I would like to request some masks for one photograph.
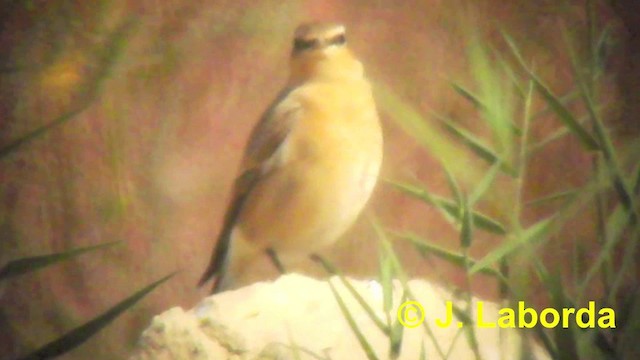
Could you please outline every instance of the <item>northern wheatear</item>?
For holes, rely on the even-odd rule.
[[[247,145],[220,234],[208,267],[200,279],[199,286],[215,275],[214,293],[232,287],[235,278],[260,254],[297,255],[308,255],[334,242],[352,225],[370,197],[377,180],[382,160],[382,133],[370,85],[364,76],[362,65],[347,47],[344,25],[332,23],[301,24],[296,30],[290,65],[290,76],[287,85],[267,110],[253,130]]]

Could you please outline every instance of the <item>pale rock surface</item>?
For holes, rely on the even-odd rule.
[[[235,359],[368,359],[348,323],[328,283],[300,275],[290,274],[281,277],[273,283],[259,283],[206,298],[193,309],[186,311],[177,307],[155,317],[143,334],[130,360]],[[444,329],[435,325],[435,320],[446,316],[445,300],[452,300],[453,296],[440,287],[421,280],[412,280],[407,284],[425,311],[425,320],[443,352],[451,350],[448,359],[475,359],[474,354],[464,334],[458,334],[455,317],[452,326]],[[329,281],[334,284],[354,320],[378,358],[389,359],[389,341],[336,276]],[[499,340],[499,328],[474,328],[482,359],[517,359],[522,348],[521,338],[515,330],[502,330],[502,346]],[[426,359],[442,359],[432,339],[426,334],[424,326],[404,329],[400,359],[419,359],[423,346]],[[387,318],[383,310],[382,287],[376,281],[348,280],[376,312],[377,316],[385,323]],[[388,316],[395,322],[398,307],[402,302],[403,288],[399,282],[394,282],[393,307]],[[485,321],[496,321],[499,308],[495,303],[484,302]],[[548,359],[542,349],[535,344],[529,344],[530,359]]]

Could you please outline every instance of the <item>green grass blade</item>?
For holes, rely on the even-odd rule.
[[[535,244],[545,239],[550,232],[553,224],[554,216],[540,221],[526,229],[522,232],[521,236],[506,241],[472,266],[469,270],[471,274],[477,273],[482,269],[490,266],[494,264],[520,248],[526,244]]]
[[[545,196],[535,199],[529,201],[524,204],[525,207],[530,206],[535,206],[558,200],[575,197],[579,192],[581,190],[575,189],[568,190],[562,191]]]
[[[557,358],[563,360],[578,359],[577,340],[574,332],[572,328],[565,329],[561,326],[557,326],[553,329],[555,346]],[[570,308],[575,308],[571,301],[568,300],[564,292],[561,282],[561,276],[558,274],[550,276],[548,273],[542,273],[543,277],[542,280],[545,285],[545,287],[550,294],[552,304],[555,309]]]
[[[69,111],[46,124],[41,126],[36,129],[0,148],[0,159],[3,159],[24,145],[44,135],[54,128],[65,123],[74,118],[88,108],[94,101],[89,101],[76,108]]]
[[[319,355],[308,349],[300,346],[294,343],[290,344],[279,342],[273,342],[276,344],[288,349],[292,351],[294,359],[301,359],[301,353],[305,354],[309,357],[316,360],[331,360],[331,358],[325,355],[326,356]]]
[[[595,139],[580,123],[573,115],[560,101],[545,84],[532,73],[530,73],[534,82],[537,91],[542,96],[558,117],[568,129],[570,129],[573,134],[577,136],[580,141],[585,148],[590,151],[598,150],[599,146]]]
[[[430,205],[434,206],[442,212],[448,220],[454,219],[454,221],[459,223],[461,220],[459,207],[453,201],[431,194],[425,189],[410,184],[390,181],[386,181],[391,185],[402,192],[421,200]],[[478,228],[499,235],[505,235],[506,231],[503,225],[496,220],[488,216],[477,211],[473,211],[473,222]]]
[[[430,123],[416,108],[406,101],[399,97],[390,89],[381,84],[377,84],[374,88],[377,101],[381,111],[388,115],[401,129],[413,138],[421,145],[438,159],[441,163],[456,164],[462,153],[458,148],[458,144],[454,144],[451,140],[447,139],[440,127]]]
[[[493,149],[472,133],[455,124],[454,121],[442,115],[435,112],[431,112],[431,115],[436,119],[444,126],[446,130],[457,138],[470,150],[480,158],[489,164],[492,165],[499,162],[501,165],[500,169],[507,174],[514,176],[516,175],[515,170],[507,164],[503,162]]]
[[[602,69],[604,69],[606,64],[607,58],[610,52],[610,45],[611,39],[614,37],[613,32],[614,34],[613,28],[611,24],[607,24],[601,32],[595,45],[595,58],[594,60],[596,68],[598,72],[596,75],[599,75]]]
[[[486,107],[479,98],[479,97],[467,89],[456,83],[450,83],[450,84],[455,91],[470,102],[474,107],[478,109],[483,111],[487,109]]]
[[[550,143],[554,141],[558,140],[571,133],[571,130],[563,126],[541,140],[534,144],[530,145],[527,149],[527,154],[530,155],[540,150]],[[578,118],[577,122],[582,126],[587,123],[591,116],[592,115],[588,114]],[[609,108],[612,104],[602,104],[597,106],[597,111]],[[537,116],[536,114],[532,119]],[[578,91],[578,95],[580,94]]]
[[[396,320],[391,328],[390,337],[389,335],[390,341],[390,359],[395,359],[399,358],[401,350],[404,332],[404,327],[397,318]]]
[[[353,317],[349,311],[344,301],[337,291],[335,287],[331,281],[327,281],[333,294],[344,317],[349,325],[366,355],[369,360],[377,360],[378,358],[373,350],[371,345],[364,336],[362,332],[356,323]]]
[[[563,103],[561,99],[556,96],[540,78],[530,70],[527,64],[524,60],[519,50],[510,36],[504,31],[503,36],[510,49],[523,68],[528,74],[534,83],[536,90],[543,98],[547,104],[554,112],[562,123],[570,129],[573,134],[577,137],[586,150],[592,151],[597,150],[601,147],[593,136],[579,123]]]
[[[473,221],[472,210],[467,199],[462,199],[462,214],[460,234],[460,242],[463,249],[470,247],[473,239]],[[468,259],[465,255],[465,262],[468,266]]]
[[[370,222],[380,242],[382,250],[386,252],[388,257],[392,262],[394,266],[394,270],[401,282],[404,291],[403,300],[417,300],[414,294],[408,286],[409,279],[394,251],[384,229],[380,225],[376,218],[372,216]],[[446,358],[445,354],[428,322],[424,321],[422,324],[426,334],[433,344],[437,352],[441,358]]]
[[[421,341],[421,348],[420,353],[419,360],[427,360],[426,355],[426,349],[423,341]]]
[[[380,282],[383,290],[383,305],[384,311],[388,314],[391,310],[393,303],[393,286],[394,268],[391,260],[387,254],[379,249],[380,278]],[[387,326],[391,326],[389,318],[387,319]]]
[[[502,50],[499,50],[495,47],[491,45],[487,45],[491,52],[492,57],[495,58],[497,64],[501,67],[503,71],[507,76],[515,88],[518,96],[523,100],[527,95],[525,88],[521,83],[522,82],[518,77],[513,68],[505,58],[504,58]],[[522,135],[522,132],[518,127],[513,127],[519,131],[515,134],[519,136]]]
[[[291,333],[291,329],[287,327],[287,336],[289,344],[288,348],[291,350],[293,359],[296,360],[302,360],[301,353],[301,348],[295,341]]]
[[[119,241],[115,241],[102,244],[80,248],[70,250],[62,252],[39,256],[23,258],[11,261],[0,270],[0,281],[4,280],[27,273],[39,270],[46,267],[74,258],[85,253],[90,252],[109,247],[110,247],[121,242]]]
[[[116,60],[123,51],[127,44],[127,41],[130,37],[132,28],[137,24],[137,17],[132,16],[124,21],[109,37],[104,47],[100,49],[99,70],[82,92],[82,96],[78,105],[51,121],[43,125],[0,148],[0,160],[8,156],[18,149],[34,140],[39,138],[48,133],[53,129],[71,120],[91,106],[100,93],[102,83],[108,76]]]
[[[471,309],[469,311],[465,310],[454,304],[452,307],[452,311],[455,317],[465,325],[461,329],[464,333],[468,343],[474,354],[476,360],[481,360],[482,358],[479,349],[479,345],[474,326],[475,322],[470,313]]]
[[[637,164],[636,169],[632,174],[632,176],[630,180],[630,182],[632,185],[633,193],[639,196],[640,192],[640,164]]]
[[[447,182],[454,199],[456,206],[460,207],[463,201],[463,197],[462,192],[458,183],[453,175],[449,169],[445,166],[443,166],[445,173]],[[459,213],[458,217],[461,215]]]
[[[465,259],[464,255],[459,253],[454,252],[436,245],[429,242],[412,233],[393,233],[394,236],[405,241],[409,241],[419,253],[423,256],[427,254],[431,254],[437,257],[463,269],[465,268],[465,261],[468,261],[470,267],[478,261],[470,258]],[[502,282],[507,282],[500,272],[490,267],[479,269],[479,273],[490,276]]]
[[[473,191],[469,197],[469,206],[475,205],[484,195],[489,189],[495,180],[501,167],[501,163],[496,163],[490,168],[480,181]]]
[[[133,294],[94,319],[78,327],[59,338],[54,340],[32,353],[19,359],[21,360],[35,360],[48,359],[56,357],[66,353],[80,345],[100,331],[125,311],[134,305],[157,287],[175,275],[177,273],[174,272],[151,284]]]
[[[473,223],[480,229],[496,234],[501,235],[505,235],[506,231],[504,227],[501,223],[494,219],[484,214],[474,210],[471,211]],[[451,215],[455,214],[459,214],[459,210],[457,206],[451,201],[440,197],[433,197],[436,202],[435,206],[436,205]]]
[[[565,107],[580,97],[580,93],[578,89],[573,89],[558,97],[560,101]],[[553,113],[553,109],[548,104],[544,108],[538,111],[531,116],[531,120],[535,120],[547,115]]]
[[[604,124],[601,119],[593,98],[592,92],[588,86],[588,81],[581,76],[581,72],[577,70],[578,66],[577,60],[572,48],[568,46],[569,51],[577,80],[593,126],[596,136],[602,147],[602,151],[605,161],[610,173],[610,177],[613,183],[613,186],[621,202],[629,212],[629,218],[632,223],[637,223],[640,219],[640,211],[637,206],[635,197],[621,170],[612,140],[608,134]]]
[[[315,254],[311,256],[312,260],[318,263],[329,273],[338,276],[341,282],[362,308],[372,321],[383,333],[388,335],[390,332],[389,326],[385,325],[383,321],[379,319],[375,312],[362,296],[335,266],[321,256]]]
[[[486,46],[476,38],[470,44],[468,48],[468,54],[473,76],[479,89],[480,96],[483,100],[486,110],[482,111],[482,117],[490,127],[492,133],[493,147],[500,156],[504,158],[505,162],[510,163],[511,156],[513,152],[513,134],[521,132],[513,130],[515,126],[513,122],[514,114],[514,93],[512,90],[511,81],[506,79],[500,68],[497,67],[494,61],[489,55]]]
[[[609,216],[605,226],[606,238],[609,239],[599,251],[597,257],[584,276],[578,288],[578,294],[582,295],[586,291],[594,277],[600,270],[605,263],[612,258],[615,247],[624,239],[622,235],[624,229],[627,224],[628,215],[622,206],[618,205]]]
[[[478,96],[474,94],[469,90],[459,84],[455,83],[450,84],[455,91],[463,97],[471,102],[478,110],[485,111],[489,110],[486,105],[482,102]],[[513,133],[517,135],[521,135],[522,131],[517,127],[514,124],[510,123],[509,126],[513,132]]]
[[[603,156],[606,164],[609,171],[613,186],[621,202],[629,212],[629,220],[633,223],[640,221],[640,213],[633,193],[622,172],[611,137],[609,136],[604,124],[600,117],[598,109],[595,103],[593,86],[591,86],[593,79],[586,78],[579,69],[579,63],[565,31],[564,35],[566,40],[568,50],[573,67],[574,74],[580,89],[582,97],[588,111],[596,137],[600,144]]]

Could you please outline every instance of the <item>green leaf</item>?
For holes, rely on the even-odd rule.
[[[438,209],[449,219],[453,218],[457,222],[461,222],[459,207],[453,201],[431,194],[425,189],[409,184],[397,182],[386,181],[391,185],[397,189],[411,196],[421,200],[428,204],[435,206]],[[473,211],[473,223],[480,229],[496,234],[505,235],[506,231],[503,225],[499,222],[477,211]]]
[[[629,181],[632,185],[632,189],[633,193],[637,195],[640,194],[640,164],[637,164],[636,170],[633,172],[632,176]]]
[[[287,339],[289,343],[290,344],[285,344],[291,351],[294,360],[302,360],[301,353],[301,348],[295,341],[291,333],[291,329],[287,327]]]
[[[44,135],[54,128],[74,118],[88,108],[93,102],[86,102],[80,106],[67,112],[64,114],[59,116],[46,124],[41,126],[4,146],[0,150],[0,159],[4,158],[20,148],[23,145],[43,136]]]
[[[390,359],[395,359],[399,358],[402,345],[403,338],[404,332],[404,327],[396,317],[396,320],[391,328],[390,339]]]
[[[29,257],[11,261],[0,270],[0,281],[4,280],[27,273],[39,270],[57,263],[69,260],[82,254],[104,248],[110,247],[121,242],[116,241],[107,243],[70,250],[63,252],[40,256]]]
[[[607,60],[608,55],[610,55],[610,48],[612,40],[614,37],[612,24],[606,24],[599,37],[595,46],[595,53],[596,59],[594,59],[595,64],[599,71],[604,68]]]
[[[532,74],[531,75],[537,90],[543,97],[559,118],[578,138],[587,150],[598,150],[599,146],[593,136],[575,119],[573,115],[560,101],[543,82]]]
[[[501,157],[510,158],[513,150],[513,134],[521,131],[514,131],[515,126],[513,122],[514,112],[514,93],[511,87],[511,81],[505,81],[505,77],[501,70],[489,56],[486,46],[474,36],[474,41],[470,42],[468,49],[469,58],[474,78],[479,89],[480,96],[486,108],[482,113],[482,117],[487,123],[492,131],[493,139],[493,146]]]
[[[379,104],[381,111],[388,115],[390,119],[400,126],[403,130],[437,158],[442,163],[453,163],[461,157],[461,152],[444,134],[439,127],[432,124],[413,106],[408,102],[399,97],[387,87],[381,84],[377,84],[374,88],[377,102]]]
[[[456,318],[465,324],[462,329],[467,339],[468,344],[473,351],[476,359],[482,359],[479,352],[479,346],[476,334],[475,333],[475,327],[472,325],[476,323],[475,322],[470,313],[471,310],[467,311],[461,308],[457,305],[453,304],[452,307],[452,311]]]
[[[471,274],[477,273],[483,269],[488,267],[499,261],[527,244],[532,245],[546,239],[552,227],[554,216],[549,217],[549,218],[542,220],[523,231],[521,235],[513,239],[506,241],[472,266],[469,270]]]
[[[429,242],[412,233],[394,233],[394,236],[410,242],[422,256],[428,253],[459,267],[464,270],[465,266],[465,262],[468,262],[469,266],[472,266],[478,261],[467,257],[465,261],[465,255],[451,251]],[[481,274],[490,276],[495,278],[502,282],[506,282],[506,280],[499,271],[489,267],[478,270]]]
[[[496,47],[489,44],[488,47],[491,51],[492,58],[495,58],[497,64],[499,64],[503,71],[511,81],[516,90],[517,94],[520,98],[526,98],[526,92],[514,70],[510,64],[506,60],[503,55],[503,51],[496,48]],[[522,132],[519,128],[515,127],[513,128],[518,130],[517,135],[522,135]]]
[[[551,338],[549,334],[541,326],[537,326],[534,328],[534,332],[539,339],[541,344],[543,345],[549,355],[551,359],[558,359],[558,353],[557,346]],[[548,272],[542,263],[538,259],[534,259],[534,266],[536,270],[536,275],[541,280],[543,284],[547,284],[550,276]],[[512,302],[512,307],[515,307],[515,298]]]
[[[496,163],[489,169],[485,175],[474,189],[469,198],[469,207],[475,205],[489,189],[497,177],[498,171],[501,167],[501,163]]]
[[[540,78],[530,70],[528,66],[522,57],[519,50],[509,35],[503,32],[503,36],[515,57],[523,68],[529,75],[533,82],[538,93],[543,97],[547,104],[554,112],[562,123],[569,128],[572,132],[580,141],[583,146],[589,151],[598,150],[600,146],[593,136],[576,120],[571,112],[566,108],[561,99],[556,96]]]
[[[391,310],[393,303],[393,297],[392,299],[393,291],[393,281],[394,270],[393,266],[392,261],[386,253],[379,250],[380,278],[380,282],[382,287],[383,293],[383,307],[386,314]]]
[[[637,207],[635,197],[624,176],[618,161],[615,148],[604,124],[600,117],[594,98],[593,81],[592,77],[585,79],[583,74],[579,70],[579,66],[578,61],[572,47],[567,40],[568,49],[575,76],[581,92],[582,97],[591,120],[591,124],[593,128],[608,169],[613,186],[621,202],[629,212],[629,220],[633,223],[640,221],[640,211]],[[569,38],[565,32],[565,38]]]
[[[310,258],[321,265],[328,273],[338,276],[338,277],[343,285],[354,298],[373,322],[384,334],[388,335],[390,332],[389,326],[385,325],[383,321],[379,319],[375,312],[363,297],[334,265],[319,255],[314,254],[310,256]]]
[[[427,360],[426,355],[426,351],[425,346],[423,341],[420,342],[421,346],[421,347],[419,359],[422,360]]]
[[[53,129],[64,124],[73,119],[91,106],[98,96],[101,90],[101,86],[107,78],[111,71],[116,61],[122,53],[127,44],[131,34],[132,29],[139,23],[137,16],[131,16],[126,19],[109,35],[105,46],[100,47],[99,52],[98,70],[95,76],[91,79],[81,92],[82,96],[78,104],[61,115],[21,137],[0,148],[0,160],[6,157],[24,145],[47,134]]]
[[[538,151],[543,148],[550,143],[554,141],[558,140],[562,138],[566,135],[571,133],[571,130],[567,127],[563,126],[550,134],[543,139],[534,144],[530,145],[527,149],[527,154],[530,155]],[[591,115],[587,114],[577,119],[577,121],[580,125],[584,125],[589,119]],[[601,104],[603,105],[597,106],[597,110],[600,111],[610,107],[610,104]],[[538,116],[536,114],[534,117]]]
[[[408,286],[409,279],[394,251],[388,238],[385,231],[374,216],[370,216],[370,222],[379,240],[382,251],[386,252],[387,256],[392,262],[394,266],[394,272],[400,280],[404,291],[403,298],[403,302],[407,300],[407,299],[416,300],[416,298]],[[435,349],[442,358],[446,358],[445,354],[428,322],[425,321],[421,323],[427,335],[433,344]]]
[[[555,342],[558,353],[558,359],[576,359],[580,358],[577,354],[577,340],[574,332],[572,328],[565,329],[561,326],[557,326],[553,329]],[[558,274],[551,275],[547,274],[541,279],[550,295],[553,307],[556,309],[569,308],[575,308],[575,305],[567,297],[564,291],[564,287],[561,282],[562,275]]]
[[[452,86],[455,91],[473,104],[473,106],[480,110],[486,110],[486,107],[479,98],[479,97],[460,85],[456,83],[451,83],[450,85]]]
[[[568,190],[562,191],[555,193],[536,199],[529,201],[524,204],[526,206],[535,206],[562,199],[574,197],[575,195],[579,194],[579,190],[575,189]]]
[[[466,99],[470,101],[478,110],[488,111],[487,106],[481,101],[479,97],[471,92],[471,91],[456,83],[451,83],[451,85],[455,91]],[[513,133],[517,135],[521,135],[522,131],[510,122],[509,126],[513,132]]]
[[[463,199],[462,192],[455,178],[448,168],[445,166],[443,166],[448,184],[451,192],[453,195],[455,204],[460,207],[462,203]]]
[[[79,346],[104,328],[125,311],[130,308],[161,284],[176,274],[175,272],[153,283],[138,291],[114,306],[99,316],[81,326],[54,340],[32,353],[24,357],[19,360],[40,360],[53,358],[62,355]]]
[[[345,319],[349,325],[366,355],[369,360],[377,360],[378,358],[375,353],[371,345],[364,336],[350,312],[347,307],[344,301],[340,295],[331,281],[328,281],[331,290]]]
[[[456,137],[475,154],[490,165],[500,163],[501,165],[500,169],[504,172],[512,176],[517,175],[514,169],[500,159],[496,152],[487,145],[483,143],[483,141],[470,132],[456,125],[454,121],[446,117],[435,112],[431,112],[431,115],[442,123],[446,130]]]
[[[277,342],[273,342],[273,344],[276,344],[288,349],[293,353],[293,358],[297,360],[302,358],[303,353],[307,355],[305,359],[309,358],[317,360],[331,360],[331,358],[326,355],[320,355],[315,353],[311,350],[307,348],[300,346],[293,342],[291,338],[291,334],[288,334],[289,339],[290,343]]]
[[[462,208],[462,217],[460,235],[460,240],[462,248],[469,248],[471,245],[473,237],[473,221],[472,210],[469,204],[468,200],[464,199],[462,201],[463,210]]]
[[[573,89],[559,97],[560,102],[565,106],[566,106],[575,100],[579,98],[581,92],[577,89]],[[545,107],[531,116],[531,120],[538,119],[549,114],[553,112],[553,109],[547,104]]]
[[[598,253],[596,258],[583,278],[579,288],[579,294],[583,294],[589,286],[593,278],[607,261],[611,260],[613,256],[613,252],[615,248],[624,238],[622,235],[626,225],[627,224],[628,214],[622,205],[618,205],[610,214],[607,220],[605,228],[607,241],[602,247]]]

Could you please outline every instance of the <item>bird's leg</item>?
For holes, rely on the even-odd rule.
[[[317,253],[313,253],[309,255],[309,259],[317,263],[323,267],[329,274],[334,275],[338,272],[337,271],[335,267],[325,259]]]
[[[281,274],[285,274],[287,272],[286,271],[275,250],[271,248],[266,248],[266,253],[269,257],[271,261],[277,269]]]
[[[312,253],[309,255],[309,259],[315,262],[322,264],[323,260],[317,253]]]

